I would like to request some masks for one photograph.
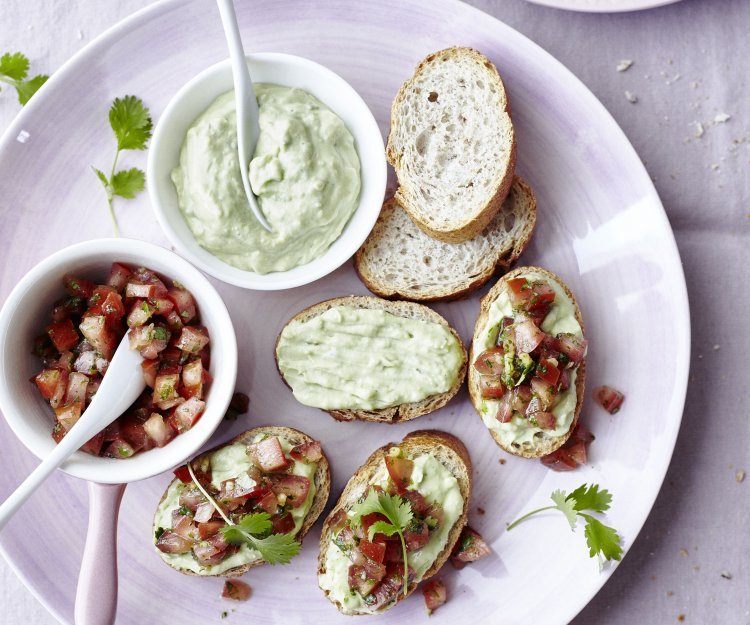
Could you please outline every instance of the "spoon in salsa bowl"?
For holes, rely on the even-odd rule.
[[[242,43],[234,7],[233,0],[217,0],[217,2],[230,55],[235,97],[238,153],[241,176],[245,193],[252,212],[260,224],[268,231],[273,230],[264,216],[249,181],[248,168],[260,134],[259,117],[259,110]]]

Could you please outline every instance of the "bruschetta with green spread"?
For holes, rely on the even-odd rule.
[[[232,577],[241,575],[250,568],[266,563],[286,563],[299,551],[301,540],[324,509],[330,490],[330,470],[319,443],[296,429],[266,425],[249,430],[226,444],[204,453],[175,471],[176,477],[170,484],[157,507],[153,525],[155,547],[162,560],[180,572],[191,575]]]
[[[577,423],[583,399],[587,345],[581,312],[571,291],[557,275],[537,267],[521,267],[505,275],[481,301],[481,310],[475,326],[468,377],[470,397],[474,406],[498,445],[510,453],[529,458],[537,458],[551,453],[565,443]]]
[[[460,440],[445,432],[426,430],[411,433],[400,443],[391,443],[375,451],[348,482],[341,496],[324,523],[321,536],[318,575],[319,586],[341,613],[354,615],[382,613],[412,593],[420,582],[433,576],[450,556],[466,523],[471,491],[471,463],[466,448]]]

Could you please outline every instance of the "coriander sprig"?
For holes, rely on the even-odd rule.
[[[117,149],[109,176],[99,169],[91,166],[105,188],[110,215],[113,224],[115,235],[119,237],[119,229],[113,205],[113,198],[117,196],[127,199],[131,199],[145,187],[145,173],[136,167],[124,170],[116,170],[118,159],[122,150],[144,150],[148,141],[151,137],[153,125],[149,110],[143,103],[141,99],[135,96],[129,95],[114,100],[109,111],[109,121],[117,141]]]
[[[28,58],[20,52],[6,53],[0,57],[0,81],[12,86],[16,90],[19,102],[23,107],[30,99],[47,80],[48,76],[43,74],[37,75],[27,80],[30,63]]]
[[[620,560],[622,556],[621,538],[615,529],[607,526],[591,515],[583,511],[588,511],[602,513],[609,509],[613,496],[605,489],[600,490],[597,484],[588,485],[584,484],[568,494],[561,490],[555,490],[551,496],[554,505],[542,507],[525,514],[506,527],[508,531],[531,516],[546,510],[556,509],[562,512],[570,525],[572,531],[576,529],[577,520],[579,516],[586,521],[584,532],[589,550],[590,557],[598,557],[600,571],[605,561]]]
[[[265,512],[244,515],[237,525],[228,517],[214,499],[204,488],[195,475],[190,462],[187,462],[187,468],[192,480],[201,492],[214,507],[228,525],[221,530],[227,542],[236,545],[246,544],[251,548],[257,550],[268,564],[286,564],[301,550],[301,544],[288,534],[268,534],[272,527],[269,514]]]
[[[410,503],[397,495],[392,495],[371,489],[364,500],[355,504],[352,509],[353,515],[352,522],[360,525],[362,516],[374,513],[382,514],[389,522],[378,520],[370,526],[368,532],[368,540],[372,541],[375,534],[380,533],[390,536],[397,533],[401,542],[403,557],[403,575],[404,597],[407,593],[408,577],[407,572],[408,562],[404,531],[409,525],[413,518],[413,514]]]

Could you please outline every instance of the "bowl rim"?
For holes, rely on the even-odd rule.
[[[373,113],[360,95],[347,81],[332,70],[307,58],[286,53],[260,52],[245,55],[249,64],[255,63],[305,68],[336,84],[348,94],[347,102],[354,105],[359,121],[356,128],[348,127],[355,139],[366,137],[370,141],[376,141],[380,158],[378,167],[362,167],[362,153],[357,145],[362,186],[357,206],[341,234],[321,256],[305,264],[286,271],[263,274],[237,268],[223,261],[201,247],[190,233],[188,242],[172,225],[170,216],[174,211],[164,206],[174,200],[163,196],[163,185],[159,174],[165,166],[162,146],[167,142],[169,126],[191,95],[206,83],[222,75],[231,76],[231,62],[228,58],[204,69],[182,86],[171,98],[156,124],[149,149],[147,162],[148,192],[157,221],[170,242],[192,263],[208,274],[224,282],[247,289],[260,290],[282,290],[309,284],[333,272],[353,256],[365,241],[377,221],[386,191],[388,171],[383,138]],[[349,230],[359,213],[361,236],[353,236]],[[336,242],[346,238],[347,244],[334,256],[329,256]],[[370,203],[363,194],[366,186],[373,187],[368,193],[378,199]],[[315,94],[327,106],[335,111],[338,106]],[[215,98],[227,91],[216,92]],[[363,208],[369,209],[362,218]],[[328,263],[317,263],[328,258]],[[315,263],[315,269],[308,269]]]
[[[148,478],[171,469],[195,455],[214,433],[222,420],[235,389],[238,364],[238,351],[235,331],[228,311],[220,295],[206,277],[186,260],[170,250],[146,241],[126,238],[103,238],[80,242],[64,248],[43,259],[28,271],[13,288],[0,311],[0,410],[12,431],[29,451],[41,459],[55,446],[50,436],[48,444],[39,436],[37,427],[21,416],[29,409],[28,403],[16,397],[10,382],[12,374],[7,366],[12,358],[20,357],[8,355],[6,347],[15,315],[24,302],[36,297],[34,287],[45,277],[60,271],[60,265],[102,259],[102,263],[117,262],[117,254],[126,254],[140,258],[144,266],[157,263],[170,268],[169,270],[155,269],[160,274],[168,274],[172,267],[194,297],[200,311],[209,309],[212,320],[211,339],[221,345],[222,359],[211,359],[215,375],[206,403],[206,409],[197,425],[162,448],[155,448],[124,460],[99,457],[77,451],[59,468],[65,472],[79,478],[101,483],[126,483]],[[54,420],[50,412],[50,427]]]

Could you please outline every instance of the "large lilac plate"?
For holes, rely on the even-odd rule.
[[[579,297],[590,341],[589,389],[606,382],[628,393],[623,411],[612,418],[588,401],[583,414],[597,436],[586,468],[570,474],[552,473],[536,462],[507,456],[496,447],[464,394],[438,413],[398,426],[335,422],[325,413],[299,405],[278,377],[273,360],[273,340],[286,319],[305,306],[328,297],[366,292],[349,264],[315,284],[285,292],[255,293],[219,284],[234,321],[240,347],[239,388],[251,395],[250,415],[221,427],[211,443],[218,443],[251,426],[267,423],[288,424],[321,439],[333,465],[333,497],[373,448],[417,428],[436,427],[458,434],[468,445],[474,464],[475,491],[470,522],[491,542],[495,555],[458,573],[449,567],[442,575],[452,599],[430,619],[439,623],[486,622],[554,624],[568,623],[607,580],[613,568],[599,572],[595,561],[588,558],[582,534],[571,534],[563,518],[547,514],[505,533],[504,525],[530,508],[545,504],[552,490],[595,481],[615,493],[609,519],[621,532],[627,548],[632,545],[654,502],[671,456],[683,409],[689,357],[689,313],[681,264],[665,214],[644,167],[614,120],[583,84],[547,53],[503,23],[454,0],[341,0],[311,3],[268,0],[237,4],[248,51],[281,51],[305,56],[330,67],[356,87],[373,110],[384,134],[388,131],[390,102],[399,86],[426,53],[455,44],[475,46],[495,61],[509,88],[519,145],[519,170],[536,191],[539,207],[538,230],[524,260],[559,272]],[[114,145],[105,115],[111,99],[131,92],[145,99],[157,119],[172,95],[197,72],[225,57],[226,50],[214,4],[205,0],[173,0],[142,10],[94,41],[58,72],[17,118],[0,144],[1,225],[0,296],[6,296],[19,277],[42,257],[75,241],[107,235],[110,228],[102,188],[88,166],[111,163]],[[120,527],[120,624],[217,622],[227,608],[231,623],[347,623],[323,597],[316,584],[317,528],[307,537],[302,554],[289,566],[256,568],[245,577],[255,590],[250,602],[229,606],[220,599],[221,580],[184,577],[164,565],[151,548],[151,516],[169,474],[127,487]],[[29,587],[61,622],[72,623],[74,592],[87,520],[86,484],[60,474],[51,479],[27,504],[0,537],[3,552]],[[37,462],[0,420],[0,498],[7,496]],[[167,245],[143,193],[137,200],[117,204],[123,233]],[[437,307],[468,340],[478,308],[478,297]],[[424,618],[422,600],[416,596],[371,622]],[[128,153],[123,164],[144,166],[146,155]]]

